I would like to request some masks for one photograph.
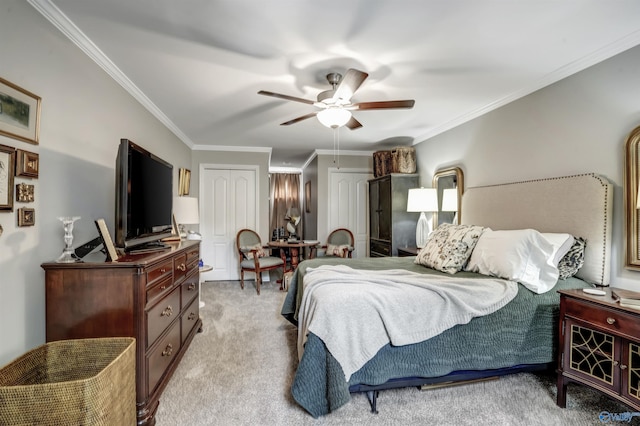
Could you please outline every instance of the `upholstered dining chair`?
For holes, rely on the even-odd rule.
[[[339,228],[332,231],[327,238],[327,243],[320,247],[324,252],[324,256],[350,258],[352,257],[352,253],[354,249],[354,238],[352,232],[346,228]]]
[[[238,251],[241,276],[241,288],[244,289],[244,273],[247,271],[255,273],[257,294],[259,295],[262,282],[261,272],[282,268],[284,274],[284,261],[279,257],[269,256],[268,246],[263,246],[259,235],[254,231],[250,229],[242,229],[237,233],[236,240],[236,246]],[[282,279],[278,280],[282,291]]]

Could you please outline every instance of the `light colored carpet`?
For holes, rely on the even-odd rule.
[[[379,414],[371,414],[365,395],[355,394],[350,402],[336,411],[318,419],[313,418],[293,401],[289,390],[297,362],[295,345],[297,329],[279,315],[284,296],[275,283],[265,283],[259,297],[250,281],[242,291],[238,282],[207,282],[202,285],[203,301],[207,304],[200,310],[204,331],[197,335],[162,395],[156,417],[158,426],[191,425],[433,425],[600,425],[599,413],[606,410],[612,413],[631,412],[629,408],[583,386],[569,385],[566,410],[555,406],[555,376],[547,374],[518,374],[487,382],[427,391],[409,388],[381,392],[378,401]],[[634,417],[631,424],[640,424],[640,417]]]

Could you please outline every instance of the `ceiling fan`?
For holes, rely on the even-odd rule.
[[[408,109],[414,106],[415,100],[401,100],[351,103],[351,98],[367,77],[367,73],[354,69],[348,69],[344,77],[338,73],[330,73],[325,76],[333,88],[322,92],[317,95],[317,101],[261,90],[257,94],[313,105],[320,109],[318,110],[283,123],[280,125],[289,125],[317,116],[319,121],[327,127],[334,128],[345,126],[352,130],[362,127],[361,123],[352,115],[351,111],[383,109]]]

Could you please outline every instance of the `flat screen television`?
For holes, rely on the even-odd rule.
[[[116,199],[115,222],[116,246],[127,251],[164,245],[159,240],[172,235],[173,165],[163,160],[127,139],[121,139],[116,161]]]

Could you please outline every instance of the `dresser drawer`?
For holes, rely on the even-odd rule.
[[[147,324],[148,328],[147,337],[147,347],[150,347],[158,337],[180,313],[180,288],[176,288],[147,312]]]
[[[199,286],[198,288],[199,272],[195,271],[194,273],[190,274],[188,278],[181,284],[181,308],[183,308],[190,303],[192,299],[198,295]]]
[[[146,294],[146,304],[149,306],[155,303],[159,299],[163,297],[171,290],[173,283],[171,276],[169,276],[161,281],[155,282],[153,286],[147,289]]]
[[[194,261],[197,263],[199,260],[199,248],[198,246],[196,247],[191,249],[187,251],[186,256],[186,260],[188,264],[192,263]]]
[[[181,318],[182,338],[183,343],[197,322],[199,318],[199,299],[194,299],[186,310]]]
[[[180,322],[176,322],[171,328],[168,334],[166,334],[154,349],[149,354],[147,359],[148,377],[148,386],[149,392],[152,392],[174,358],[178,355],[181,345],[181,341],[180,332],[181,334]]]
[[[624,312],[600,306],[598,306],[596,310],[592,304],[575,299],[565,298],[566,315],[598,327],[603,330],[627,336],[636,340],[640,335],[640,323],[637,316]]]
[[[174,281],[177,282],[181,281],[186,275],[187,271],[187,258],[186,253],[184,253],[174,257],[173,262],[174,277]]]
[[[381,241],[377,241],[371,240],[370,243],[370,253],[372,257],[381,256],[392,256],[391,243]]]
[[[152,286],[156,282],[171,276],[173,268],[173,262],[170,258],[169,260],[165,261],[160,264],[149,269],[146,274],[147,280],[147,287]]]

